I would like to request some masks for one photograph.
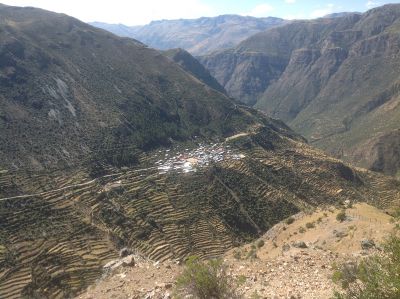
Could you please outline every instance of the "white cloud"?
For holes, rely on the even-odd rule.
[[[264,4],[260,4],[255,7],[249,12],[244,15],[247,15],[257,17],[265,17],[269,16],[270,12],[271,12],[275,9],[271,5],[267,3],[262,3]]]
[[[296,3],[296,0],[284,0],[285,2],[289,4],[293,4]]]
[[[70,0],[66,1],[44,0],[2,0],[0,3],[17,6],[31,6],[38,7],[57,12],[65,13],[87,22],[90,21],[98,21],[112,23],[122,23],[128,25],[133,25],[146,24],[153,20],[168,19],[191,18],[196,18],[204,16],[214,16],[218,13],[210,6],[205,4],[200,0],[127,0],[98,0],[94,1],[84,0]]]
[[[371,9],[375,7],[380,6],[380,3],[376,1],[370,0],[368,1],[367,1],[366,5],[367,9]]]

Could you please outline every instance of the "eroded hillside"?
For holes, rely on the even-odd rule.
[[[0,69],[1,73],[0,174],[0,298],[69,298],[97,280],[102,274],[103,265],[116,257],[120,248],[127,247],[154,260],[162,261],[196,254],[203,258],[218,256],[237,245],[253,240],[283,219],[304,209],[345,200],[362,201],[388,208],[398,203],[400,186],[396,180],[360,169],[355,169],[308,146],[304,139],[281,122],[267,117],[258,111],[241,105],[202,83],[162,54],[130,39],[122,39],[69,17],[37,9],[0,6]]]
[[[361,14],[350,14],[336,18],[325,18],[307,21],[297,21],[254,35],[233,49],[202,57],[200,60],[224,87],[230,95],[265,111],[270,115],[281,119],[303,135],[313,144],[341,158],[361,166],[395,175],[398,169],[399,161],[397,153],[399,102],[399,35],[400,5],[394,4],[380,7]]]

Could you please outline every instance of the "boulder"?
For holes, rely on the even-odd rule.
[[[123,258],[131,254],[132,253],[130,249],[125,247],[126,248],[122,248],[119,253],[120,258]]]
[[[291,245],[296,248],[301,248],[303,249],[308,248],[308,247],[304,241],[297,241],[299,242],[295,242]]]
[[[361,241],[361,247],[363,250],[367,250],[375,247],[375,244],[373,240],[369,239],[366,239]]]
[[[135,266],[135,260],[133,255],[130,255],[126,257],[122,260],[122,266],[125,267],[131,267]]]

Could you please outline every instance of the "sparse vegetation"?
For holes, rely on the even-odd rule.
[[[294,224],[295,219],[292,217],[290,217],[286,219],[285,223],[288,225],[292,224],[293,222]]]
[[[305,233],[306,231],[306,229],[304,227],[300,227],[299,229],[299,233]]]
[[[237,278],[237,284],[240,286],[244,285],[247,279],[248,278],[244,275],[239,275]]]
[[[175,292],[176,298],[185,298],[188,296],[192,298],[205,299],[213,298],[216,299],[241,298],[238,289],[238,285],[237,281],[228,275],[222,261],[218,259],[206,261],[202,261],[196,256],[192,256],[187,260],[184,271],[177,279]]]
[[[383,246],[383,253],[369,257],[358,263],[354,262],[335,266],[336,270],[333,276],[333,280],[342,286],[343,292],[336,292],[334,298],[337,299],[369,299],[382,298],[393,299],[400,298],[400,238],[396,236],[391,236],[387,242]]]
[[[259,299],[264,298],[258,294],[257,290],[255,290],[251,295],[250,299]]]
[[[309,229],[315,228],[315,223],[313,222],[309,222],[307,223],[306,224],[306,228]]]
[[[260,248],[264,246],[265,244],[264,240],[261,239],[257,241],[256,244],[257,248]]]
[[[250,250],[247,254],[246,258],[248,259],[252,259],[252,260],[257,258],[257,249],[255,245],[253,244],[252,243]]]
[[[343,210],[339,212],[336,216],[336,220],[340,222],[341,222],[345,221],[347,217],[346,214],[345,210]]]
[[[235,250],[233,254],[233,257],[238,260],[240,260],[242,256],[241,251],[239,250]]]

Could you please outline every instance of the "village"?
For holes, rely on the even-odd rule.
[[[215,144],[208,145],[200,144],[199,147],[193,150],[186,149],[173,155],[168,148],[164,154],[164,159],[161,159],[155,163],[161,175],[171,171],[175,171],[179,173],[183,173],[196,172],[200,168],[209,166],[212,163],[217,163],[226,160],[239,160],[245,157],[246,155],[234,153],[230,147],[220,143],[213,143]],[[158,152],[162,154],[162,151]]]

